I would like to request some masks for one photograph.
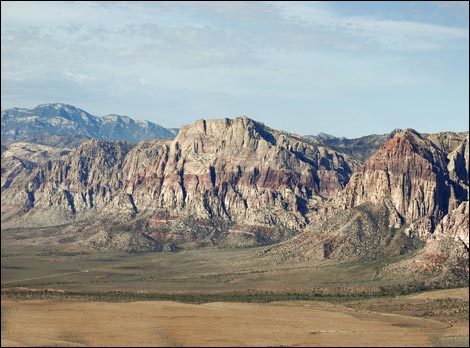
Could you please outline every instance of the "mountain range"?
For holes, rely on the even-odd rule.
[[[2,110],[1,119],[1,138],[2,144],[19,141],[39,142],[50,146],[53,140],[57,145],[60,138],[61,143],[79,140],[83,141],[92,138],[111,141],[118,140],[137,142],[144,140],[174,137],[178,129],[168,129],[148,121],[135,120],[129,117],[112,114],[101,117],[94,116],[83,110],[67,104],[55,103],[53,104],[42,104],[33,109],[15,108]],[[56,139],[50,140],[51,135]]]
[[[386,135],[371,135],[356,139],[338,138],[322,134],[315,136],[301,136],[274,129],[245,116],[233,119],[199,120],[191,125],[181,127],[176,135],[171,130],[149,138],[159,128],[118,116],[97,118],[71,106],[45,104],[32,110],[12,109],[2,112],[2,145],[2,155],[1,208],[2,228],[44,228],[62,226],[52,241],[90,250],[162,251],[209,246],[228,247],[265,246],[260,255],[281,260],[296,258],[351,259],[406,256],[398,265],[408,272],[459,272],[468,278],[469,218],[469,132],[423,134],[411,129],[397,129]],[[50,144],[11,141],[34,135],[31,124],[38,124],[39,130],[59,135],[92,137],[85,141]],[[125,124],[127,130],[142,126],[149,131],[135,136],[125,132],[119,124]],[[158,139],[163,133],[167,139]]]

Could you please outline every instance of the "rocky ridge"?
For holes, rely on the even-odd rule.
[[[468,176],[465,169],[468,165],[468,137],[453,151],[448,154],[441,150],[430,141],[413,130],[408,129],[397,133],[391,138],[372,156],[365,163],[352,177],[346,188],[334,199],[336,204],[348,208],[360,205],[366,202],[377,203],[386,201],[390,203],[390,207],[396,210],[402,220],[395,223],[400,225],[406,222],[410,223],[427,216],[439,220],[450,211],[468,198]],[[465,146],[467,150],[465,159]]]
[[[468,278],[468,242],[469,228],[468,195],[468,134],[447,146],[438,146],[427,137],[410,129],[394,131],[381,148],[364,163],[352,176],[345,188],[324,204],[312,219],[312,223],[301,233],[293,238],[269,249],[263,250],[261,254],[281,259],[295,258],[334,259],[380,258],[384,256],[398,257],[412,252],[415,256],[402,262],[393,269],[386,267],[383,272],[415,272],[432,273],[436,271],[446,274],[452,270],[460,273],[459,279]]]
[[[37,226],[90,218],[98,213],[123,220],[145,218],[147,223],[139,225],[143,232],[156,236],[163,234],[170,224],[183,218],[193,218],[200,221],[222,220],[234,228],[214,232],[266,240],[266,228],[298,231],[309,223],[309,214],[317,210],[323,200],[334,195],[345,186],[358,162],[339,152],[312,144],[305,140],[284,132],[276,131],[246,117],[234,119],[201,120],[190,126],[183,127],[173,140],[144,142],[135,146],[123,143],[110,143],[94,140],[83,144],[68,155],[35,168],[24,183],[4,190],[1,198],[9,201],[8,210],[16,204],[18,212],[17,219],[3,220],[4,224],[11,226],[30,224]],[[245,233],[247,227],[254,231]],[[192,240],[198,237],[190,233]]]
[[[325,146],[338,151],[343,152],[354,158],[363,162],[369,158],[374,153],[383,145],[389,136],[389,134],[369,135],[358,138],[352,139],[341,137],[337,137],[327,134],[321,133],[315,136],[311,135],[304,137],[320,146]]]
[[[290,258],[347,260],[362,258],[373,259],[414,255],[403,268],[431,271],[437,268],[461,269],[464,275],[469,273],[463,264],[468,260],[468,238],[469,144],[468,133],[443,133],[424,135],[410,129],[393,131],[376,152],[362,163],[363,150],[341,151],[341,146],[330,147],[309,139],[273,129],[243,116],[235,119],[203,120],[182,128],[174,139],[145,141],[136,145],[128,142],[87,141],[76,148],[63,151],[45,146],[22,144],[2,145],[2,227],[38,227],[64,225],[59,241],[87,248],[139,251],[174,250],[212,245],[241,247],[281,243],[260,251],[260,255],[282,261]],[[377,145],[382,139],[374,136],[365,142]]]

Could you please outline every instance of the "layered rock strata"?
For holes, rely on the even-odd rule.
[[[8,200],[19,207],[19,218],[3,222],[13,225],[43,226],[60,223],[64,221],[107,217],[129,219],[145,216],[151,221],[158,220],[167,215],[171,219],[190,216],[199,219],[220,219],[244,225],[267,226],[282,226],[287,229],[300,230],[309,223],[308,215],[316,210],[324,199],[333,196],[347,184],[353,171],[359,164],[342,153],[312,144],[305,140],[287,133],[276,131],[246,117],[234,119],[201,120],[190,126],[183,127],[173,140],[143,142],[135,146],[128,143],[112,143],[94,140],[83,144],[64,158],[50,161],[34,169],[28,178],[3,192],[1,201]]]

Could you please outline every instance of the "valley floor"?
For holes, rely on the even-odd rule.
[[[370,299],[340,304],[327,302],[307,301],[272,302],[267,304],[219,302],[200,304],[186,304],[169,301],[153,301],[122,303],[51,300],[12,300],[2,295],[2,346],[209,346],[465,346],[469,346],[468,313],[468,288],[427,292],[419,295],[404,296],[387,299]],[[456,302],[466,307],[466,313],[448,305]],[[432,304],[439,302],[439,308]],[[427,312],[423,316],[423,307]]]
[[[2,233],[1,268],[2,301],[1,308],[1,346],[295,346],[469,346],[469,288],[424,291],[423,283],[412,275],[388,272],[388,265],[401,259],[340,262],[307,260],[283,260],[263,256],[263,248],[233,249],[208,248],[175,252],[135,254],[115,252],[90,253],[22,238],[12,233]]]

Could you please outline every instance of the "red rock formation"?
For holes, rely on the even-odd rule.
[[[151,218],[162,211],[170,211],[173,217],[191,216],[202,219],[219,218],[248,225],[281,226],[292,229],[301,229],[308,223],[307,212],[318,207],[322,199],[334,195],[347,184],[352,171],[359,164],[342,153],[313,145],[304,139],[282,132],[276,131],[245,117],[235,119],[201,120],[190,126],[182,127],[178,135],[173,140],[144,142],[134,147],[124,143],[87,142],[65,158],[51,162],[36,169],[22,187],[15,186],[7,193],[30,212],[16,224],[28,224],[47,225],[55,219],[57,223],[70,218],[101,217],[105,215],[129,217],[147,215]]]
[[[431,142],[412,130],[408,129],[396,134],[384,144],[380,150],[368,159],[365,163],[352,177],[344,191],[335,199],[336,203],[344,208],[348,208],[360,205],[366,202],[376,203],[389,202],[406,222],[410,223],[426,216],[432,216],[438,221],[454,206],[467,199],[467,192],[465,186],[451,179],[457,174],[456,168],[462,169],[460,161],[454,169],[449,170],[447,155]]]

